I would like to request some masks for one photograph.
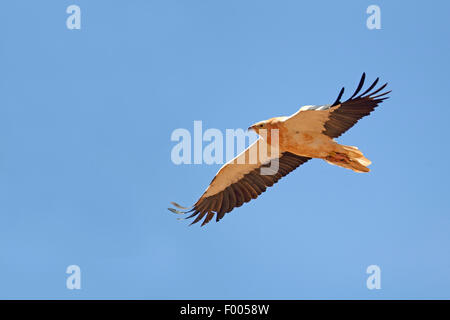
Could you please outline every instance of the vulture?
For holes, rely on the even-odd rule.
[[[225,214],[257,197],[289,173],[313,158],[321,159],[329,163],[358,172],[368,172],[371,161],[367,159],[357,147],[338,144],[335,140],[358,122],[362,118],[370,114],[387,96],[391,91],[382,91],[386,88],[387,82],[376,89],[379,77],[366,89],[361,94],[366,76],[364,72],[354,93],[345,101],[341,101],[344,91],[343,87],[339,93],[334,103],[325,105],[310,105],[301,107],[298,111],[290,116],[283,116],[273,118],[253,124],[247,129],[254,130],[260,137],[244,151],[221,167],[203,194],[193,206],[188,208],[172,202],[173,207],[168,210],[178,214],[189,214],[186,218],[195,218],[191,225],[203,220],[201,226],[205,225],[216,216],[216,221],[221,220]]]

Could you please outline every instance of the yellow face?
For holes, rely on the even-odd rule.
[[[253,130],[257,133],[262,129],[266,129],[266,124],[268,124],[264,121],[262,121],[257,123],[256,123],[249,127],[248,130]]]

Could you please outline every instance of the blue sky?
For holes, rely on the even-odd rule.
[[[450,109],[448,93],[449,49],[448,2],[366,1],[208,1],[60,1],[17,1],[1,2],[0,13],[0,298],[90,299],[94,298],[167,299],[331,299],[450,298],[450,225],[448,123]],[[179,220],[167,210],[170,200],[190,205],[199,197],[220,166],[216,165],[175,165],[170,161],[171,133],[178,128],[192,129],[194,120],[202,120],[204,128],[246,128],[255,121],[294,113],[301,105],[333,103],[342,85],[352,92],[364,70],[370,80],[381,77],[393,91],[389,100],[339,139],[340,143],[358,146],[373,163],[369,174],[359,174],[316,160],[303,165],[257,199],[230,213],[220,222],[200,228]],[[366,289],[366,268],[373,264],[381,266],[381,290]],[[66,289],[66,267],[74,264],[81,267],[81,290]],[[66,29],[67,7],[73,3],[81,7],[81,30]],[[382,30],[368,30],[366,8],[372,4],[380,5]]]

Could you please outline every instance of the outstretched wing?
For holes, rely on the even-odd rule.
[[[188,211],[181,211],[173,208],[169,208],[170,211],[181,214],[193,213],[186,218],[196,217],[191,224],[197,223],[205,217],[202,226],[208,223],[216,214],[216,222],[223,218],[225,214],[240,206],[245,203],[255,199],[269,187],[273,185],[280,179],[310,159],[286,152],[272,157],[271,156],[265,157],[259,155],[259,149],[264,140],[259,139],[242,153],[235,158],[224,165],[218,172],[204,193],[196,203],[190,208],[185,208],[173,202],[171,203],[179,209],[183,209]],[[252,155],[258,154],[256,161],[251,161]]]
[[[384,100],[390,98],[385,96],[392,91],[380,92],[388,85],[386,83],[377,89],[374,89],[380,79],[378,78],[362,93],[358,95],[364,85],[365,77],[365,73],[363,73],[359,84],[353,95],[347,100],[345,102],[341,102],[340,100],[344,92],[344,88],[342,88],[335,102],[330,107],[330,111],[328,119],[324,124],[324,129],[323,133],[333,138],[337,138],[358,122],[362,118],[368,115]]]
[[[349,99],[344,102],[340,101],[344,92],[344,88],[342,88],[337,98],[333,104],[314,106],[304,106],[296,113],[286,119],[286,125],[297,130],[316,132],[320,132],[332,138],[337,138],[353,126],[363,117],[368,115],[384,100],[389,98],[385,96],[392,91],[378,93],[386,87],[387,83],[376,89],[374,89],[380,79],[378,78],[362,93],[358,95],[363,87],[365,79],[365,74],[364,72],[358,86],[354,93]]]

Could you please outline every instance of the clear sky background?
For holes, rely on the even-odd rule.
[[[182,299],[425,298],[450,298],[449,103],[449,2],[373,1],[141,1],[72,0],[36,1],[2,1],[0,14],[0,298],[115,298]],[[295,112],[301,105],[332,103],[343,85],[351,94],[365,70],[369,81],[381,76],[393,91],[389,100],[338,140],[342,143],[358,146],[373,163],[369,174],[359,174],[316,160],[300,167],[257,199],[226,215],[220,223],[212,222],[205,227],[191,226],[167,210],[170,200],[189,205],[198,199],[220,166],[216,165],[174,165],[170,160],[172,130],[179,128],[193,129],[193,120],[202,120],[204,128],[246,128],[254,122]],[[82,290],[66,289],[66,267],[73,264],[81,266]],[[373,3],[381,7],[382,30],[368,30],[366,8]],[[381,290],[366,289],[366,268],[373,263],[381,268]],[[67,7],[73,3],[81,7],[81,30],[66,29]]]

